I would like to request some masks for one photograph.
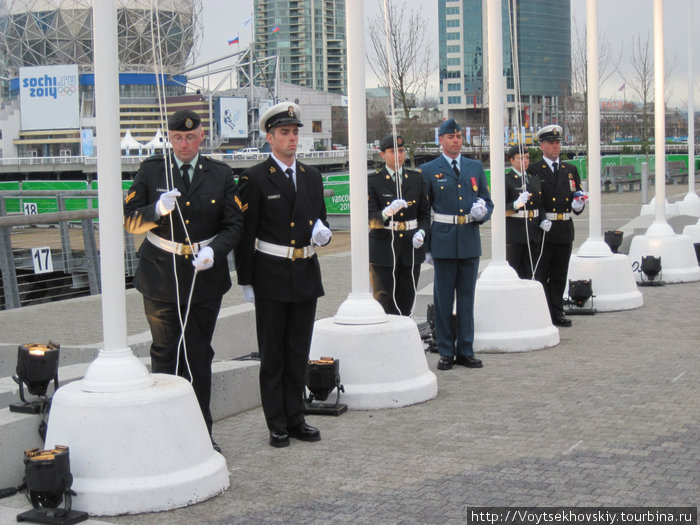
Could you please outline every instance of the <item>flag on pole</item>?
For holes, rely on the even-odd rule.
[[[274,33],[276,33],[280,31],[280,27],[279,26],[275,26],[272,30],[271,32]]]
[[[228,41],[228,45],[237,44],[239,44],[239,34],[232,39]]]
[[[624,84],[617,90],[619,91],[623,91],[625,89],[626,85],[627,84],[622,83]]]
[[[242,22],[242,26],[245,27],[246,27],[251,24],[253,20],[252,16]]]

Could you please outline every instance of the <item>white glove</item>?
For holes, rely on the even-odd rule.
[[[522,192],[514,203],[514,209],[518,209],[523,208],[526,204],[530,196],[530,192],[525,191],[523,192]]]
[[[473,205],[470,212],[471,215],[474,220],[479,221],[483,219],[486,215],[488,211],[485,205],[485,201],[483,199],[479,198]]]
[[[428,264],[433,265],[433,259],[431,255],[431,253],[425,253],[425,262]]]
[[[412,244],[415,249],[419,249],[423,244],[424,243],[425,237],[424,233],[422,229],[419,229],[414,235],[412,239]]]
[[[543,231],[548,232],[549,232],[552,226],[552,222],[548,219],[544,219],[540,224],[539,226]]]
[[[177,197],[181,197],[181,193],[176,188],[162,194],[156,204],[156,211],[161,217],[167,215],[172,212],[175,207]]]
[[[332,233],[330,229],[326,227],[324,223],[318,218],[312,230],[312,236],[311,240],[312,244],[319,246],[324,246],[330,242],[332,235]]]
[[[242,285],[242,289],[245,300],[247,302],[254,304],[255,300],[254,294],[254,290],[252,285]]]
[[[193,265],[197,271],[201,271],[209,269],[213,266],[214,262],[214,253],[212,249],[208,246],[200,249],[192,262]]]
[[[572,208],[575,212],[579,212],[582,211],[585,205],[585,202],[576,198],[572,202]]]
[[[382,213],[387,217],[391,217],[397,213],[401,209],[407,207],[407,202],[402,199],[397,199],[392,202],[384,209]]]

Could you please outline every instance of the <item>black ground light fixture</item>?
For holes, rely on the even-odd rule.
[[[13,412],[36,414],[43,412],[48,404],[47,391],[50,382],[54,380],[54,392],[58,387],[58,374],[60,345],[54,342],[46,344],[32,343],[20,345],[18,351],[16,374],[12,376],[14,381],[19,385],[19,393],[22,403],[11,404],[9,408]],[[40,398],[39,400],[26,401],[24,391],[25,385],[29,393]]]
[[[620,230],[612,230],[604,232],[604,240],[610,248],[613,253],[617,253],[623,239],[623,232]]]
[[[700,265],[700,243],[694,243],[694,248],[697,260],[698,260],[698,264]]]
[[[664,284],[661,278],[662,276],[662,272],[661,257],[657,257],[652,255],[647,256],[643,256],[641,260],[641,271],[642,273],[640,285],[649,286],[660,286]],[[643,280],[645,275],[648,280]],[[654,280],[658,278],[658,280]]]
[[[89,517],[86,512],[72,510],[72,496],[77,495],[71,488],[73,478],[70,470],[69,447],[57,445],[54,449],[42,450],[35,448],[24,452],[25,475],[24,482],[26,486],[27,496],[34,508],[17,516],[17,522],[29,522],[60,525],[68,525],[84,521]],[[63,503],[65,508],[58,508]]]
[[[569,280],[568,293],[568,297],[565,302],[568,307],[566,311],[567,314],[575,314],[592,315],[597,312],[593,307],[593,297],[592,282],[590,278],[586,280]],[[591,300],[590,307],[586,308],[584,307],[589,299]]]
[[[340,392],[344,392],[344,388],[340,381],[339,368],[339,360],[331,357],[322,357],[317,360],[309,360],[306,372],[306,388],[310,393],[307,398],[306,392],[304,396],[305,402],[305,408],[304,412],[308,414],[331,415],[337,416],[343,413],[348,409],[347,405],[339,403],[340,397]],[[334,404],[328,403],[315,403],[314,400],[325,401],[334,389],[336,390],[336,400]]]

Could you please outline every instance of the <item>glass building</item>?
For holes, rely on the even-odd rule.
[[[517,35],[516,44],[518,59],[522,126],[534,129],[561,119],[565,98],[571,91],[571,15],[570,0],[518,0],[515,13],[512,1],[504,0],[502,4],[504,77],[506,82],[506,115],[509,128],[517,123],[516,114],[512,35]],[[487,108],[488,74],[486,47],[486,5],[477,0],[438,0],[439,22],[440,101],[445,116],[456,118],[470,126],[486,126],[487,120],[482,109]]]
[[[345,0],[254,0],[255,47],[256,55],[264,57],[275,56],[279,57],[279,75],[281,81],[317,90],[335,93],[347,93]]]

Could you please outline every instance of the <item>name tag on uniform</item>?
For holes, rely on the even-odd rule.
[[[269,195],[267,196],[268,200],[277,199],[281,198],[281,196],[280,194],[277,194],[273,195]]]
[[[165,193],[171,190],[168,189],[166,188],[157,188],[156,191],[158,192]]]
[[[393,198],[393,194],[382,194],[382,197],[389,198]]]

